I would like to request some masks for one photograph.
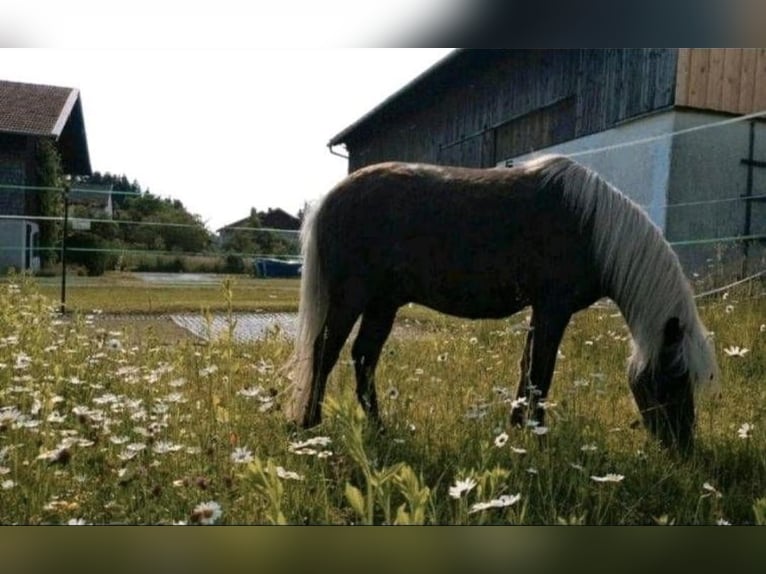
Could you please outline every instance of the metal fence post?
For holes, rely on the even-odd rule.
[[[66,246],[68,223],[69,197],[70,184],[66,183],[63,189],[64,211],[64,219],[61,246],[62,279],[61,282],[61,298],[60,311],[62,315],[66,312],[66,275],[67,271],[66,250]]]

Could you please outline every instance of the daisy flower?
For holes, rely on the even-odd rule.
[[[512,506],[518,502],[521,498],[521,494],[518,493],[513,495],[503,495],[496,499],[485,502],[479,502],[472,505],[469,514],[493,508],[500,508]]]
[[[593,481],[601,483],[618,483],[624,480],[624,475],[612,473],[609,473],[603,476],[597,476],[593,475],[590,477]]]
[[[477,483],[474,479],[469,477],[469,478],[461,480],[457,480],[455,484],[449,488],[449,494],[451,498],[457,499],[461,498],[462,495],[472,490],[477,484]]]
[[[741,425],[737,431],[738,437],[745,440],[751,437],[754,426],[753,424],[746,422]]]
[[[509,435],[505,432],[503,432],[498,435],[494,438],[494,443],[497,448],[502,448],[507,442],[509,438]]]
[[[723,349],[725,354],[730,357],[736,357],[743,358],[749,351],[749,349],[742,347],[732,345],[732,346]]]
[[[252,462],[254,458],[252,452],[246,447],[238,447],[231,453],[230,457],[231,461],[235,464],[246,464]]]
[[[222,516],[222,510],[220,504],[214,501],[207,501],[196,506],[192,512],[190,519],[191,522],[203,525],[212,525]]]
[[[303,480],[304,477],[296,472],[287,470],[281,466],[277,466],[276,469],[277,476],[281,479],[294,480],[298,481]]]

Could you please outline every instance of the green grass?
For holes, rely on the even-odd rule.
[[[0,290],[0,523],[161,523],[205,521],[203,502],[220,504],[219,524],[316,523],[555,524],[714,524],[721,519],[736,524],[763,521],[766,504],[757,501],[766,495],[765,334],[761,329],[766,305],[763,299],[731,297],[702,305],[702,317],[715,335],[724,392],[720,400],[702,400],[698,410],[698,447],[688,460],[663,450],[640,428],[624,375],[628,344],[624,322],[612,309],[592,309],[576,316],[563,343],[552,390],[545,435],[508,427],[507,395],[515,393],[518,360],[523,343],[522,313],[505,321],[473,322],[440,317],[420,309],[408,310],[399,324],[415,325],[416,336],[393,337],[386,346],[377,375],[385,435],[370,430],[353,398],[353,371],[346,351],[330,379],[322,426],[311,431],[297,431],[285,421],[280,409],[287,381],[279,371],[291,352],[290,344],[277,336],[255,343],[239,344],[225,338],[205,346],[191,339],[169,341],[151,330],[111,329],[78,313],[64,321],[50,311],[55,304],[28,282],[1,284]],[[514,504],[472,512],[473,504],[492,500]],[[448,493],[462,479],[474,486],[456,499]],[[744,357],[728,357],[722,350],[734,345],[750,349]],[[591,476],[623,475],[620,482],[596,482]],[[314,436],[329,439],[299,449],[295,445]],[[230,307],[232,291],[225,298],[218,289],[220,308]],[[737,433],[745,422],[753,426],[746,439]]]
[[[135,275],[128,273],[110,273],[102,277],[68,277],[66,301],[68,311],[90,312],[95,309],[105,313],[134,314],[161,314],[177,312],[198,312],[203,309],[218,311],[227,309],[229,305],[222,295],[221,285],[227,278],[220,275],[220,281],[200,285],[188,284],[169,285],[142,281]],[[258,279],[238,275],[233,281],[231,307],[235,311],[266,311],[270,312],[287,311],[298,311],[299,281],[292,279]],[[41,280],[40,291],[54,302],[59,302],[61,290],[60,278]]]

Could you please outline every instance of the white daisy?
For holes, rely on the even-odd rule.
[[[474,488],[478,484],[474,479],[469,477],[469,478],[461,480],[457,480],[454,486],[449,487],[449,494],[451,498],[457,499],[461,498],[463,494],[468,492]]]
[[[509,436],[506,432],[502,432],[495,437],[494,442],[495,446],[498,448],[502,448],[507,442],[509,438]]]
[[[469,511],[469,514],[493,508],[500,508],[512,506],[518,502],[521,498],[521,494],[519,493],[512,495],[503,495],[496,499],[485,502],[474,503]]]
[[[238,447],[231,453],[230,457],[231,461],[235,464],[246,464],[252,462],[254,458],[252,452],[246,447]]]
[[[602,476],[597,476],[593,475],[590,477],[593,481],[601,483],[618,483],[624,480],[624,475],[612,473],[607,474]]]
[[[222,510],[220,504],[214,501],[207,501],[196,506],[193,511],[190,518],[191,522],[203,525],[212,525],[222,516]]]

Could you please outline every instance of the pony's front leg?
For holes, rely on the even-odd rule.
[[[533,308],[531,328],[527,335],[525,347],[520,363],[521,374],[519,387],[517,393],[517,400],[511,412],[511,424],[523,427],[527,413],[532,413],[532,419],[539,424],[544,423],[544,409],[538,404],[546,398],[550,387],[558,351],[565,330],[571,317],[571,313],[556,307],[537,306]]]

